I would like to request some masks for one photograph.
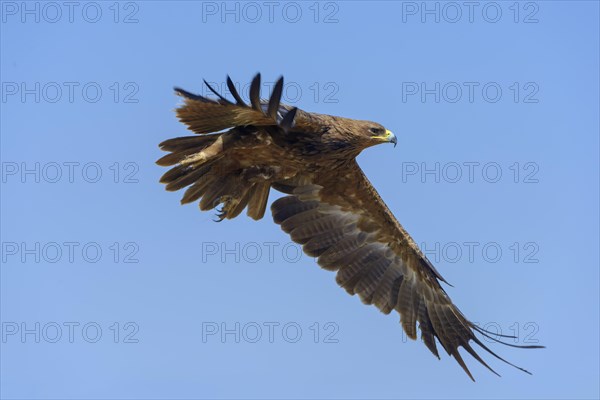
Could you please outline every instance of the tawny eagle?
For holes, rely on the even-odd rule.
[[[170,192],[188,187],[181,200],[181,204],[199,201],[200,210],[209,210],[221,205],[219,219],[233,219],[247,207],[247,214],[256,221],[264,216],[270,189],[275,189],[288,195],[273,202],[271,209],[274,220],[296,242],[302,245],[305,253],[318,259],[318,264],[324,269],[337,271],[336,282],[352,295],[357,294],[364,304],[373,304],[386,315],[395,309],[400,315],[401,324],[408,337],[416,339],[418,322],[422,340],[432,353],[439,358],[436,338],[448,354],[454,357],[468,375],[473,379],[457,348],[462,347],[477,360],[495,373],[470,345],[472,341],[496,357],[506,362],[482,343],[475,333],[490,337],[488,332],[469,321],[452,302],[439,282],[445,281],[388,208],[355,161],[361,150],[382,143],[397,143],[394,134],[377,123],[308,112],[280,103],[283,87],[283,77],[278,80],[268,101],[260,100],[261,79],[258,73],[251,83],[249,96],[250,104],[246,104],[237,91],[231,79],[227,78],[228,89],[236,102],[226,99],[205,81],[208,88],[218,97],[214,100],[176,88],[176,93],[184,98],[184,104],[176,110],[177,117],[197,135],[170,139],[160,143],[160,149],[171,152],[157,161],[160,166],[173,166],[160,180]]]

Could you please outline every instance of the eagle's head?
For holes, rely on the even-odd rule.
[[[378,144],[385,143],[393,143],[395,148],[397,143],[397,139],[395,135],[389,130],[385,128],[381,125],[377,123],[369,121],[361,121],[361,130],[360,135],[364,144],[365,144],[365,148]]]
[[[322,138],[325,143],[329,142],[330,149],[338,149],[347,152],[355,153],[356,155],[366,148],[383,143],[393,143],[395,147],[397,143],[397,138],[392,132],[381,125],[375,122],[363,120],[357,120],[335,117],[335,122]]]

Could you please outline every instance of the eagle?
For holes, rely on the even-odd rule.
[[[375,305],[384,315],[396,311],[406,335],[413,340],[417,338],[417,321],[423,343],[439,359],[436,339],[447,353],[454,358],[470,378],[474,379],[458,350],[460,346],[480,363],[499,376],[479,355],[470,344],[476,344],[498,359],[529,374],[530,372],[507,361],[488,348],[477,335],[481,335],[508,346],[534,349],[541,346],[519,346],[500,341],[496,336],[512,337],[487,331],[468,320],[453,303],[440,283],[448,284],[393,215],[357,163],[356,158],[365,148],[384,143],[398,144],[396,135],[378,123],[309,112],[281,103],[284,85],[283,76],[278,79],[268,100],[260,98],[261,75],[257,74],[252,80],[249,91],[249,105],[242,99],[229,75],[226,82],[234,101],[227,100],[205,81],[206,86],[216,97],[210,98],[194,94],[180,88],[174,89],[184,102],[176,111],[177,118],[196,135],[168,139],[159,144],[160,149],[169,152],[157,161],[157,165],[173,167],[160,178],[168,191],[176,191],[187,187],[181,200],[182,204],[199,201],[200,210],[217,209],[218,220],[236,218],[245,208],[248,216],[257,221],[264,216],[270,191],[274,189],[286,195],[271,203],[273,220],[310,256],[316,257],[321,268],[336,272],[336,282],[351,295],[357,295],[364,304]]]

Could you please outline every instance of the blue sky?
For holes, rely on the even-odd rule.
[[[487,2],[330,2],[101,2],[51,3],[1,2],[1,102],[2,220],[0,396],[10,398],[599,398],[599,176],[599,48],[598,3],[593,1]],[[188,134],[172,113],[178,102],[173,85],[203,94],[202,78],[222,86],[227,73],[243,88],[259,70],[263,75],[263,94],[282,73],[288,85],[283,99],[306,110],[380,122],[398,135],[398,147],[380,146],[366,150],[358,161],[396,216],[452,285],[446,291],[467,317],[490,330],[517,335],[516,344],[546,344],[545,350],[522,350],[489,344],[494,351],[534,373],[530,377],[490,357],[484,357],[503,376],[499,379],[466,357],[477,382],[472,383],[450,357],[434,358],[420,341],[406,340],[395,313],[386,317],[336,286],[334,274],[319,269],[312,258],[302,256],[268,214],[258,223],[244,216],[217,224],[214,212],[199,212],[196,205],[179,206],[180,193],[167,193],[157,181],[165,169],[155,165],[161,140]]]

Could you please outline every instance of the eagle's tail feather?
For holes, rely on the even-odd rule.
[[[219,135],[215,135],[192,136],[180,137],[166,140],[159,144],[160,149],[164,151],[169,151],[172,152],[157,160],[156,163],[161,166],[169,166],[177,164],[186,158],[186,157],[203,150],[214,143],[217,139]]]
[[[199,205],[201,211],[216,208],[219,204],[223,205],[218,212],[218,220],[235,218],[247,207],[247,214],[256,221],[264,216],[270,189],[270,184],[256,179],[263,171],[259,169],[244,174],[238,169],[231,169],[228,165],[223,145],[232,140],[231,135],[218,133],[210,135],[183,137],[168,140],[160,144],[161,149],[173,152],[156,161],[161,166],[174,166],[161,177],[160,182],[166,184],[167,191],[174,191],[188,187],[181,200],[182,205],[200,200]]]
[[[250,198],[248,204],[248,215],[255,220],[259,220],[264,216],[269,195],[270,189],[270,184],[265,182],[266,183],[258,183],[254,184],[251,190]]]
[[[161,149],[172,152],[156,161],[158,165],[167,166],[176,165],[160,178],[160,182],[167,184],[166,189],[170,191],[175,191],[198,182],[203,176],[213,170],[213,165],[223,157],[223,153],[224,135],[218,134],[204,136],[186,137],[175,138],[165,141],[160,144]],[[195,192],[191,197],[195,196],[198,192]]]

